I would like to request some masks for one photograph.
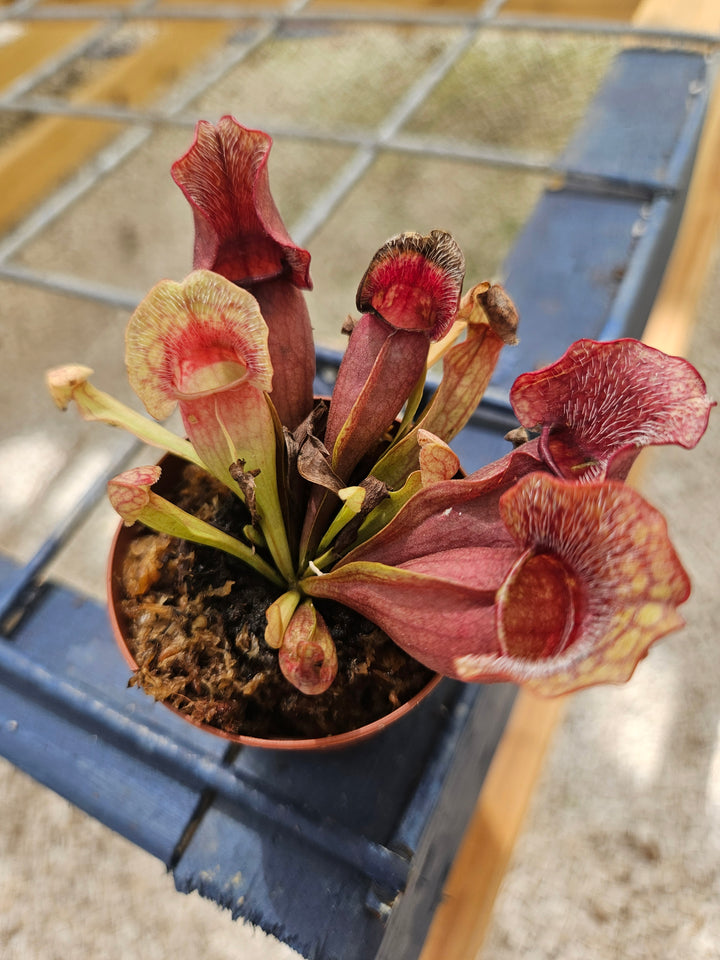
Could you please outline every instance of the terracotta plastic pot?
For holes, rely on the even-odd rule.
[[[358,743],[376,735],[405,716],[421,703],[436,687],[442,678],[438,675],[432,678],[427,685],[412,698],[388,714],[370,723],[344,733],[316,738],[294,739],[266,739],[243,735],[227,733],[213,726],[192,720],[170,704],[164,703],[162,705],[195,726],[216,736],[243,745],[269,749],[298,751],[335,749]],[[138,525],[128,527],[120,523],[112,542],[107,570],[107,590],[109,619],[119,648],[130,668],[135,671],[137,666],[128,644],[129,626],[128,621],[121,608],[123,562],[132,541],[139,535],[142,528]],[[160,460],[162,476],[154,488],[157,493],[168,497],[176,486],[185,463],[180,458],[168,454]]]

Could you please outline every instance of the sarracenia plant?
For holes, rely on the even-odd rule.
[[[350,338],[329,405],[312,400],[315,363],[310,321],[302,291],[310,288],[309,253],[292,244],[267,185],[270,138],[225,116],[216,126],[200,121],[192,148],[171,169],[192,207],[195,223],[194,271],[181,283],[162,281],[151,290],[130,319],[125,342],[129,380],[153,420],[136,413],[90,384],[88,367],[66,366],[49,372],[49,387],[60,408],[73,399],[84,417],[123,426],[144,440],[203,467],[245,503],[248,523],[231,537],[153,493],[160,467],[135,468],[110,481],[109,497],[124,521],[215,547],[237,557],[277,586],[279,597],[267,610],[266,642],[276,650],[286,679],[307,695],[326,691],[338,670],[334,642],[314,602],[327,597],[364,614],[413,657],[442,674],[470,681],[514,681],[551,696],[599,682],[625,681],[653,642],[683,624],[675,608],[689,597],[689,581],[668,538],[665,519],[624,481],[639,450],[649,444],[696,445],[706,427],[711,404],[693,366],[628,338],[614,342],[578,341],[554,364],[518,377],[509,396],[521,427],[507,456],[466,477],[449,445],[481,400],[503,345],[514,343],[518,316],[502,288],[482,282],[461,296],[465,259],[446,231],[394,236],[374,255],[356,293],[360,318],[344,327]],[[421,405],[427,369],[443,358],[443,378],[428,403]],[[159,424],[179,406],[187,439],[178,437]]]

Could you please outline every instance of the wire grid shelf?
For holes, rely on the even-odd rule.
[[[516,145],[492,125],[526,124],[543,97],[547,116],[534,119],[537,127],[554,115],[572,113],[571,97],[579,76],[566,63],[572,46],[586,44],[574,67],[591,74],[576,100],[582,105],[592,91],[592,74],[622,43],[642,41],[714,51],[720,39],[712,35],[652,30],[611,22],[503,16],[504,2],[486,2],[477,13],[397,12],[364,9],[332,12],[298,1],[275,9],[242,5],[176,5],[160,2],[55,5],[19,0],[1,10],[6,36],[12,37],[12,30],[44,24],[59,26],[73,21],[94,22],[91,30],[6,86],[0,98],[4,140],[14,133],[13,127],[51,116],[90,121],[112,121],[121,133],[33,208],[0,241],[0,277],[128,309],[137,305],[139,291],[21,264],[16,256],[51,223],[137,152],[161,128],[192,129],[200,115],[197,105],[252,57],[255,71],[278,39],[294,39],[287,76],[295,69],[300,84],[309,70],[302,46],[323,35],[331,39],[316,52],[342,58],[353,45],[352,31],[372,29],[405,37],[407,63],[397,65],[412,81],[396,84],[396,93],[375,123],[365,123],[360,102],[355,117],[343,116],[344,108],[330,124],[308,123],[305,117],[278,119],[274,104],[267,117],[254,104],[256,92],[234,110],[247,125],[261,125],[275,137],[344,147],[348,155],[292,224],[291,234],[300,245],[309,244],[382,155],[444,160],[546,176],[561,173],[554,161],[558,143]],[[82,77],[89,63],[123,55],[145,40],[147,28],[180,21],[226,25],[227,32],[200,66],[180,74],[172,89],[150,106],[124,106],[122,92],[101,102],[86,102],[64,92],[57,78],[72,78],[73,70]],[[471,88],[473,60],[483,59],[483,39],[496,48],[487,53],[484,78],[502,105],[502,116],[482,116],[483,89]],[[340,97],[330,88],[337,66],[328,65],[328,87],[314,90],[328,103]],[[556,74],[535,99],[532,92],[540,72]],[[429,43],[414,44],[410,38],[432,30],[436,52]],[[451,122],[453,112],[467,115],[463,130]],[[573,38],[553,52],[550,37]],[[524,107],[515,120],[511,114],[521,97]],[[466,86],[462,86],[464,66],[468,66]],[[270,53],[273,62],[285,53]]]

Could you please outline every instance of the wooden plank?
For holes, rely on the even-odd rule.
[[[83,5],[97,9],[102,7],[115,8],[119,8],[129,6],[135,2],[135,0],[72,0],[72,4],[67,4],[65,0],[40,0],[40,6],[50,7],[79,6]]]
[[[504,735],[492,762],[470,825],[446,884],[442,903],[437,913],[419,960],[471,960],[479,949],[491,917],[494,899],[504,874],[553,733],[564,709],[565,699],[544,701],[523,690],[518,697]]]
[[[720,229],[720,90],[717,85],[708,109],[707,118],[696,161],[693,179],[675,245],[644,335],[645,341],[672,354],[681,354],[687,346],[712,252]]]
[[[35,21],[26,23],[7,23],[3,25],[7,32],[5,40],[0,35],[0,93],[21,76],[34,71],[49,58],[58,54],[90,33],[93,26],[92,21],[50,22]]]
[[[22,129],[0,150],[0,187],[4,202],[0,211],[0,232],[9,228],[68,175],[117,135],[119,128],[117,122],[44,115]],[[136,50],[125,56],[108,62],[107,68],[100,77],[77,90],[69,99],[78,104],[114,103],[129,107],[140,107],[148,103],[212,50],[218,47],[232,29],[232,24],[223,22],[167,21],[147,28],[148,35]]]
[[[633,17],[633,24],[637,26],[685,30],[706,33],[720,33],[720,4],[715,0],[664,0],[641,0]]]
[[[387,11],[421,12],[458,13],[475,13],[478,8],[478,0],[396,0],[392,3],[388,3],[388,0],[313,0],[308,7],[309,11],[346,9],[351,10],[359,8],[363,11],[371,8],[377,10],[384,8]]]
[[[411,715],[368,743],[324,756],[321,763],[311,754],[280,755],[271,751],[241,751],[231,770],[239,783],[266,785],[274,806],[267,808],[265,817],[219,796],[205,814],[173,872],[177,887],[186,892],[196,889],[279,938],[307,957],[322,960],[415,960],[432,917],[433,908],[507,717],[515,693],[508,685],[462,690],[458,698],[447,700],[448,684],[444,684]],[[398,885],[390,875],[370,885],[368,843],[402,851],[409,873],[405,891],[398,898]],[[288,813],[281,818],[277,803]]]
[[[644,335],[645,341],[672,354],[681,354],[687,346],[711,255],[720,232],[720,102],[720,85],[716,84],[708,109],[685,208],[671,257]],[[720,4],[715,0],[696,0],[691,5],[677,0],[643,0],[637,11],[635,22],[642,25],[695,30],[702,32],[720,32]]]
[[[41,601],[33,606],[10,639],[0,638],[0,755],[170,866],[179,841],[198,804],[201,777],[178,776],[178,770],[158,759],[164,744],[172,742],[180,765],[184,755],[201,752],[205,763],[219,766],[225,751],[224,741],[203,734],[137,690],[127,690],[128,668],[111,634],[105,605],[85,599],[59,586],[46,586]],[[0,590],[12,581],[19,568],[0,555]]]
[[[526,14],[575,18],[626,20],[630,19],[639,0],[507,0],[502,9],[501,13]],[[448,12],[476,13],[480,5],[477,0],[396,0],[391,4],[384,0],[313,0],[308,7],[310,11],[325,9],[382,8],[399,11]],[[162,0],[169,6],[176,0]]]
[[[638,0],[510,0],[502,6],[502,13],[529,14],[550,17],[579,18],[626,21],[633,16]]]

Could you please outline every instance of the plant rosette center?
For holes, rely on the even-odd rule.
[[[294,627],[295,650],[289,641],[280,655],[264,639],[268,612],[280,598],[280,590],[224,551],[151,532],[138,524],[118,530],[109,568],[109,595],[117,639],[134,672],[133,682],[195,724],[234,740],[254,745],[305,744],[319,740],[331,747],[354,741],[361,730],[364,737],[394,713],[400,715],[432,688],[434,674],[401,650],[367,619],[334,603],[318,605],[337,663],[328,662],[327,647],[312,641],[314,619],[309,610]],[[248,518],[243,504],[204,471],[185,465],[180,460],[163,458],[159,487],[179,508],[201,513],[224,530],[241,526]],[[291,684],[282,671],[281,656],[289,661],[284,666],[296,682]],[[323,671],[333,671],[333,682],[328,686]],[[325,692],[312,692],[318,678]]]

